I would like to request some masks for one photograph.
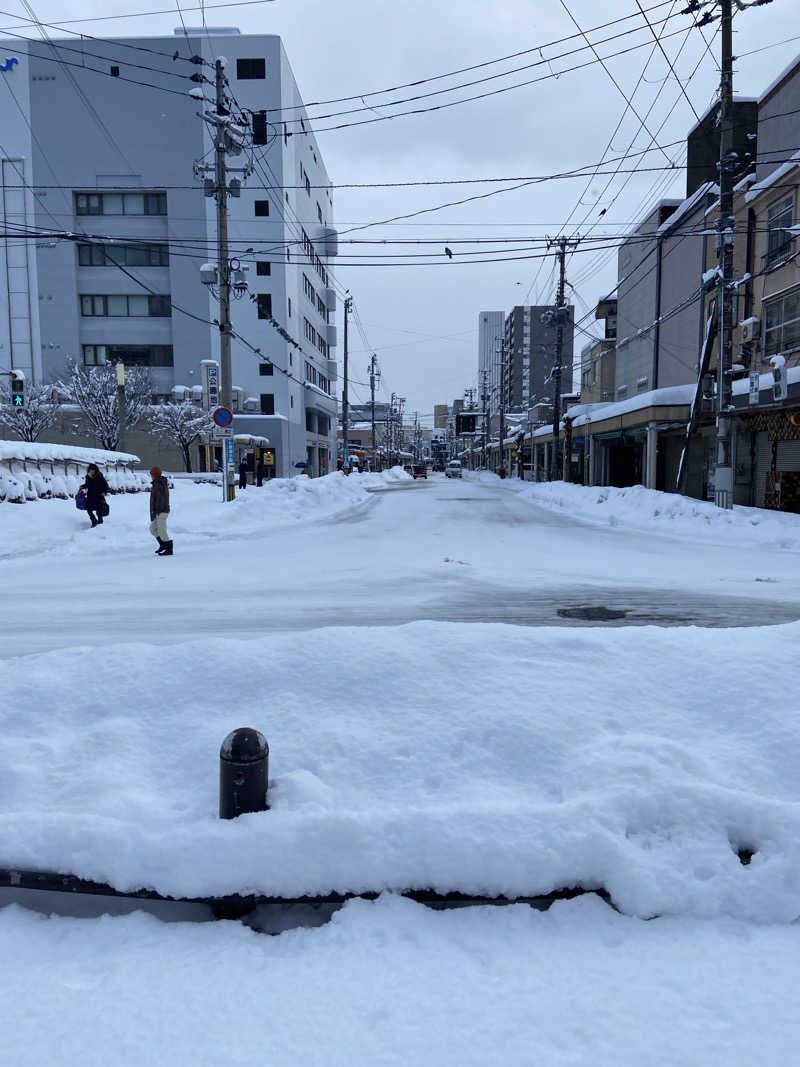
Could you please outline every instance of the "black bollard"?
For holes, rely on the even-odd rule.
[[[225,738],[220,749],[220,783],[219,816],[223,819],[233,819],[241,814],[267,810],[268,767],[269,747],[266,739],[259,731],[248,728],[240,728],[233,731]]]

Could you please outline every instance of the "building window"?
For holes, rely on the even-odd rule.
[[[790,250],[793,235],[787,229],[793,225],[793,194],[790,194],[768,208],[767,215],[768,228],[767,265],[769,267],[784,259]]]
[[[260,394],[260,403],[261,413],[267,415],[274,415],[274,394]]]
[[[174,366],[173,345],[129,345],[115,344],[113,345],[82,345],[83,363],[89,365],[100,365],[121,362],[128,366],[165,367]]]
[[[153,266],[164,267],[169,266],[169,248],[168,244],[156,244],[105,245],[95,244],[78,244],[78,258],[80,266],[111,266],[142,267]]]
[[[265,217],[270,215],[269,200],[256,200],[254,203],[254,213],[256,217]]]
[[[271,273],[271,263],[268,261],[257,261],[257,270],[256,272],[258,276],[269,276]]]
[[[169,295],[137,295],[84,295],[80,296],[81,312],[82,317],[171,317],[171,304]]]
[[[266,64],[264,58],[241,58],[237,60],[237,79],[242,80],[265,79],[266,75]]]
[[[257,295],[257,303],[258,319],[270,319],[272,316],[272,311],[271,294],[266,294],[262,293]]]
[[[800,290],[796,290],[764,304],[765,331],[764,346],[764,359],[779,353],[786,353],[800,347]]]
[[[647,376],[643,376],[637,379],[637,391],[642,392],[647,388],[649,380]]]
[[[288,298],[288,317],[291,318],[292,316],[292,303],[291,298]]]
[[[260,376],[273,376],[274,372],[274,366],[270,363],[261,363],[259,366],[259,372]]]
[[[617,395],[618,399],[625,398],[623,397],[627,396],[628,389],[627,385],[624,385],[617,388]]]
[[[167,215],[167,193],[120,193],[75,193],[75,211],[77,216],[94,215]]]

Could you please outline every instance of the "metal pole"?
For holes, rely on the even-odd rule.
[[[232,410],[231,323],[230,318],[230,272],[227,217],[227,193],[226,152],[224,124],[218,122],[215,132],[215,188],[217,231],[217,248],[219,279],[220,382],[220,397],[221,405]],[[224,65],[219,57],[215,62],[216,110],[218,116],[228,115],[224,93]],[[229,485],[226,452],[227,442],[223,442],[223,502],[234,500],[235,488],[233,484]]]
[[[124,438],[126,407],[125,390],[125,364],[119,361],[116,365],[118,420],[118,437],[117,450],[121,452],[124,451]]]
[[[500,450],[500,467],[504,469],[504,449],[505,427],[505,365],[506,353],[505,338],[501,339],[500,383],[500,424],[499,428],[500,434],[499,446]]]
[[[376,433],[375,410],[375,387],[376,385],[375,372],[377,358],[374,352],[370,362],[370,381],[371,403],[371,429],[372,441],[373,463],[373,468],[375,467],[376,447]]]
[[[345,378],[341,385],[341,463],[343,470],[347,473],[349,464],[348,453],[348,434],[350,430],[350,406],[348,402],[348,319],[353,301],[353,297],[345,297]]]
[[[733,214],[733,176],[736,169],[736,160],[733,149],[732,0],[720,0],[721,66],[720,152],[719,165],[720,204],[717,224],[720,273],[718,282],[719,306],[719,349],[717,391],[715,505],[730,510],[733,506],[732,427],[731,421],[732,393],[731,371],[732,365],[732,310],[731,287],[733,276],[733,256],[735,229]]]
[[[561,320],[561,309],[564,302],[566,238],[561,238],[559,242],[559,281],[556,301],[557,327],[555,360],[553,368],[553,436],[552,447],[551,480],[556,480],[559,475],[561,396],[561,366],[563,346],[563,326]]]

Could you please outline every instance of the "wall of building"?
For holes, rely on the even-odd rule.
[[[61,66],[49,45],[32,44],[12,73],[31,98],[20,92],[21,112],[28,112],[34,138],[27,148],[36,200],[33,218],[38,229],[64,230],[114,242],[148,241],[171,244],[169,266],[147,267],[81,266],[76,241],[41,241],[27,245],[36,257],[36,322],[41,330],[42,378],[48,382],[64,377],[68,359],[82,360],[85,345],[172,345],[173,365],[151,367],[155,394],[168,397],[174,386],[199,386],[201,359],[219,358],[216,300],[199,281],[199,265],[216,259],[216,207],[191,172],[195,160],[213,160],[211,138],[184,81],[174,77],[199,68],[171,57],[200,54],[209,62],[224,53],[229,90],[241,108],[277,116],[281,107],[298,108],[302,101],[278,36],[193,36],[149,39],[147,85],[134,85],[128,79],[146,81],[124,59],[138,60],[136,38],[81,44],[80,40],[56,41],[54,46],[71,62],[86,58],[86,69]],[[287,421],[282,459],[288,469],[312,448],[321,471],[335,459],[335,351],[328,330],[334,319],[326,290],[333,287],[322,237],[332,222],[330,183],[314,136],[292,125],[285,130],[269,126],[269,144],[254,148],[255,171],[242,186],[241,197],[228,199],[231,256],[252,263],[248,278],[251,295],[270,294],[273,316],[301,348],[290,345],[247,297],[232,306],[233,328],[275,366],[274,375],[262,377],[258,355],[235,338],[232,345],[233,381],[259,410],[261,395],[272,395],[275,415]],[[98,191],[166,191],[167,215],[77,215],[74,193]],[[169,297],[175,306],[170,316],[87,316],[81,313],[80,295],[145,295],[150,291]],[[0,120],[4,147],[17,142],[25,155],[25,130],[5,109]],[[265,78],[240,78],[236,61],[242,58],[265,58]],[[319,257],[318,267],[304,254],[301,219]],[[307,386],[307,364],[329,384]],[[269,201],[269,216],[255,215],[256,201]],[[270,275],[257,275],[256,260],[270,263]],[[248,162],[245,154],[228,158],[229,168]],[[119,79],[92,72],[91,68],[119,71]],[[309,300],[303,274],[314,283],[314,301]],[[307,432],[306,406],[314,412]],[[287,186],[285,197],[269,188]],[[328,434],[316,432],[328,419]],[[286,113],[299,119],[303,112],[295,110]]]
[[[797,120],[800,107],[800,56],[776,78],[760,97],[758,105],[758,153],[759,159],[756,169],[756,177],[759,182],[788,157],[787,147],[797,144]]]

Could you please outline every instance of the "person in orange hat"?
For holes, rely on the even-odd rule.
[[[161,468],[157,466],[153,466],[150,471],[152,481],[150,493],[150,532],[157,539],[159,546],[155,554],[164,556],[173,554],[173,541],[168,538],[167,525],[167,516],[170,510],[169,499],[169,488],[167,480],[163,475]]]

